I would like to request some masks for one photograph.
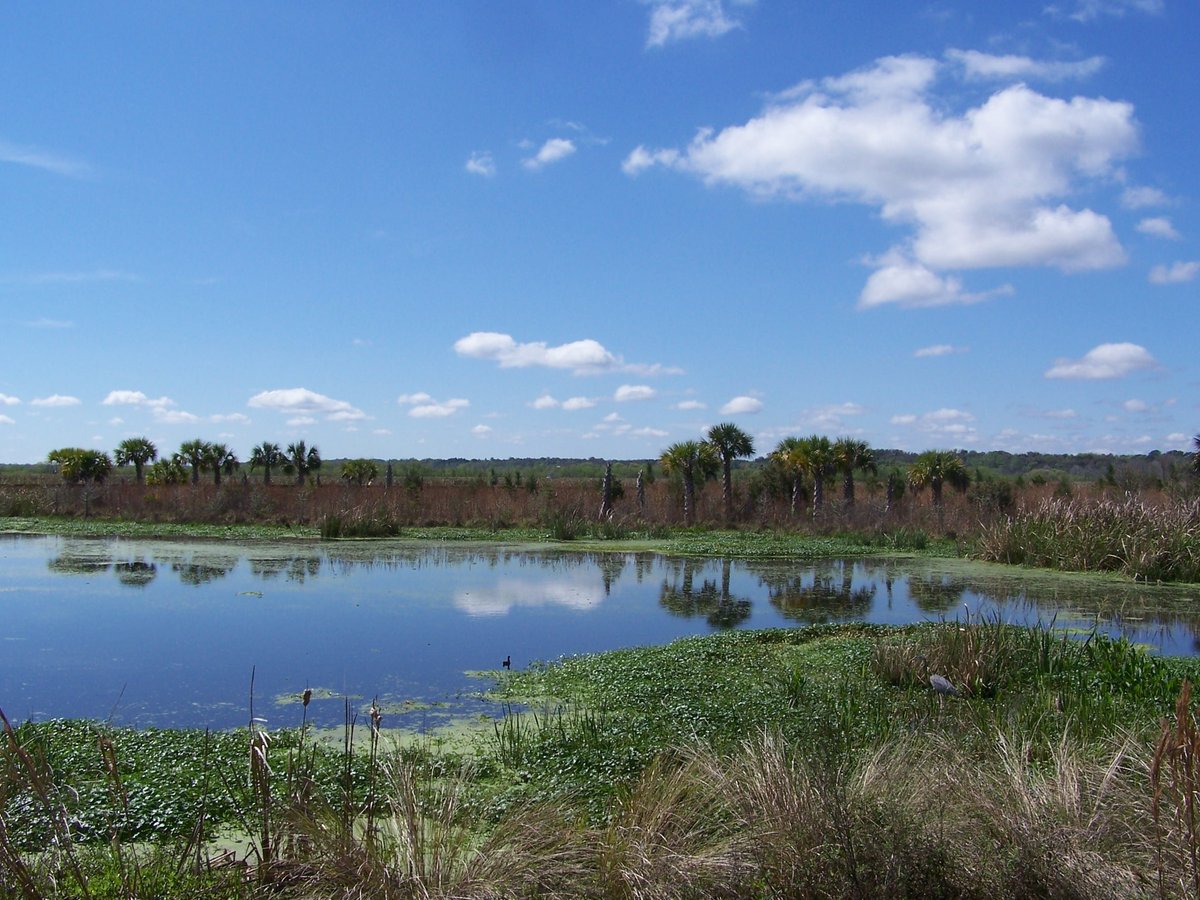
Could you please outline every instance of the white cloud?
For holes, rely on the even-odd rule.
[[[1101,344],[1089,351],[1080,360],[1060,359],[1045,373],[1045,378],[1094,380],[1118,378],[1140,370],[1157,368],[1157,362],[1145,348],[1136,344],[1125,342]]]
[[[518,343],[510,335],[492,332],[475,332],[455,342],[454,349],[460,356],[495,360],[503,368],[516,368],[534,366],[573,370],[577,373],[611,370],[620,366],[620,360],[595,340],[585,339],[551,347],[544,342]]]
[[[723,415],[752,414],[762,411],[763,403],[759,400],[753,397],[742,395],[733,398],[722,406],[718,412]]]
[[[1175,433],[1168,434],[1165,439],[1168,444],[1180,445],[1185,444],[1190,442],[1190,437],[1184,433],[1178,432],[1173,432]]]
[[[673,154],[641,147],[626,159],[625,170],[635,172],[655,163],[690,173],[710,185],[733,185],[756,197],[853,202],[875,207],[886,222],[912,227],[911,238],[880,258],[884,273],[863,291],[862,306],[897,301],[919,306],[975,300],[944,270],[1012,266],[1052,266],[1068,272],[1120,265],[1126,257],[1108,218],[1090,209],[1071,209],[1062,201],[1076,195],[1082,182],[1103,180],[1138,149],[1138,132],[1131,104],[1079,96],[1066,100],[1042,94],[1021,83],[1001,88],[976,107],[954,111],[954,92],[937,93],[938,75],[960,68],[922,56],[882,58],[865,70],[798,86],[774,98],[757,118],[716,131],[703,129],[685,149]]]
[[[1066,420],[1076,418],[1078,415],[1074,409],[1066,408],[1064,409],[1047,411],[1042,414],[1045,418]]]
[[[1037,79],[1048,81],[1059,81],[1086,78],[1095,74],[1103,68],[1105,61],[1102,56],[1071,62],[1042,61],[1023,56],[1009,55],[998,56],[977,51],[952,49],[946,52],[947,58],[962,66],[965,75],[970,79],[1010,81],[1014,80]]]
[[[489,426],[485,424],[478,424],[471,429],[472,434],[482,437],[492,433],[493,429]]]
[[[250,424],[252,419],[241,413],[233,413],[231,414],[215,414],[211,416],[209,420],[214,423]]]
[[[496,173],[496,165],[490,152],[475,152],[470,156],[465,165],[466,172],[486,177],[493,177]]]
[[[562,408],[567,411],[575,411],[592,408],[596,405],[595,401],[586,397],[578,396],[570,398],[563,402]]]
[[[249,399],[247,405],[253,408],[271,409],[287,414],[324,415],[328,421],[347,421],[365,419],[367,414],[345,401],[339,400],[302,388],[292,388],[266,391],[260,392]]]
[[[158,408],[173,406],[175,401],[165,396],[154,399],[150,398],[141,391],[121,390],[115,390],[108,393],[101,405],[128,405]]]
[[[1163,0],[1076,0],[1073,4],[1065,6],[1057,4],[1048,5],[1044,11],[1049,15],[1068,18],[1085,23],[1095,21],[1106,16],[1119,18],[1130,12],[1158,15],[1164,11]]]
[[[1131,399],[1124,402],[1121,406],[1128,412],[1138,413],[1145,412],[1150,406],[1144,401],[1139,399]]]
[[[553,138],[546,141],[534,156],[524,159],[521,164],[530,171],[537,171],[547,166],[565,159],[576,152],[576,146],[572,140],[564,138]]]
[[[417,404],[422,404],[430,402],[433,398],[427,393],[421,392],[410,394],[401,394],[397,399],[397,403],[402,405]]]
[[[651,387],[644,385],[620,385],[614,393],[613,399],[618,402],[638,401],[650,399],[656,396],[656,391]]]
[[[299,416],[286,420],[286,424],[290,427],[299,427],[308,426],[316,424],[318,420],[310,416]]]
[[[78,398],[73,396],[55,394],[50,396],[42,398],[36,398],[31,401],[31,406],[57,408],[75,406],[80,405],[82,401]]]
[[[651,427],[643,427],[638,429],[634,429],[628,432],[630,435],[638,437],[645,437],[664,438],[668,436],[669,432]]]
[[[6,415],[0,414],[0,424],[7,425],[16,425],[15,420],[10,417]]]
[[[19,405],[21,402],[19,398],[12,396],[0,393],[0,405],[7,406],[12,406]]]
[[[1121,196],[1121,204],[1129,209],[1141,209],[1151,207],[1168,205],[1171,201],[1164,192],[1156,188],[1143,186],[1139,187],[1126,187]]]
[[[546,394],[539,397],[530,404],[535,409],[541,410],[544,409],[551,409],[560,407],[560,402],[550,395]]]
[[[1013,293],[1011,285],[1004,285],[985,292],[973,293],[963,291],[961,278],[939,276],[926,266],[901,258],[893,252],[887,262],[870,275],[860,295],[859,308],[868,308],[894,302],[908,308],[977,303],[994,296]]]
[[[969,348],[947,344],[938,344],[917,349],[913,355],[916,358],[929,358],[968,353]]]
[[[154,420],[165,425],[192,424],[200,422],[200,417],[186,411],[169,409],[162,407],[153,407]]]
[[[675,408],[683,411],[700,410],[707,409],[706,405],[702,402],[694,400],[686,400],[676,404]]]
[[[82,178],[91,174],[91,167],[87,163],[32,147],[25,147],[0,139],[0,162],[24,165],[67,177]]]
[[[411,399],[407,401],[411,406],[407,415],[416,418],[442,418],[451,416],[470,405],[468,400],[460,398],[453,398],[443,402],[435,401],[426,394],[407,395],[408,397],[421,399]]]
[[[630,152],[622,163],[622,171],[629,176],[634,176],[655,165],[674,166],[680,159],[679,151],[671,149],[649,150],[640,145]]]
[[[741,22],[726,11],[723,0],[642,0],[652,7],[646,43],[646,47],[660,47],[672,42],[696,38],[717,38],[741,26]]]
[[[1138,223],[1136,227],[1137,231],[1150,236],[1173,240],[1177,240],[1181,237],[1174,227],[1170,219],[1166,217],[1153,217],[1144,219]]]
[[[1200,261],[1178,261],[1169,266],[1157,265],[1152,268],[1149,277],[1150,283],[1160,285],[1184,283],[1194,280],[1200,272]]]

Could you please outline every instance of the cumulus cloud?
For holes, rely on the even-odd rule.
[[[19,398],[1,393],[0,394],[0,405],[7,406],[12,406],[19,405],[21,402]]]
[[[1149,281],[1154,284],[1161,285],[1184,283],[1194,280],[1200,272],[1200,261],[1178,261],[1169,266],[1163,265],[1157,265],[1152,268],[1149,275]]]
[[[55,408],[67,407],[80,405],[82,401],[78,398],[73,396],[55,394],[50,396],[42,398],[36,398],[31,401],[31,406]]]
[[[1131,342],[1101,344],[1089,351],[1079,360],[1058,359],[1053,366],[1044,373],[1046,378],[1089,380],[1111,379],[1125,376],[1136,371],[1157,368],[1159,364],[1144,347]]]
[[[733,398],[723,405],[719,411],[722,415],[753,414],[761,411],[763,407],[763,403],[756,398],[748,396],[742,395]]]
[[[1141,220],[1136,227],[1138,232],[1154,237],[1177,240],[1181,237],[1168,217],[1153,217]]]
[[[644,385],[620,385],[614,393],[613,399],[618,402],[624,402],[645,400],[650,399],[656,396],[656,391],[651,387]]]
[[[465,165],[466,172],[485,177],[491,177],[495,175],[497,170],[496,165],[490,152],[475,152],[468,159]]]
[[[566,158],[575,153],[577,148],[572,140],[564,138],[552,138],[543,143],[536,154],[522,160],[522,166],[531,171],[536,171]]]
[[[999,56],[972,50],[966,51],[953,49],[946,52],[947,59],[962,66],[966,78],[982,80],[1032,80],[1059,81],[1091,77],[1103,68],[1105,61],[1103,57],[1096,57],[1070,62],[1036,60],[1025,56],[1005,55]]]
[[[1123,409],[1128,412],[1137,413],[1146,412],[1149,408],[1149,404],[1142,400],[1138,399],[1128,399],[1122,405]]]
[[[398,404],[411,406],[407,415],[416,418],[442,418],[451,416],[470,405],[468,400],[460,398],[454,398],[444,401],[436,401],[429,394],[422,392],[410,394],[402,394],[397,400]]]
[[[863,290],[862,306],[898,301],[914,305],[974,301],[981,296],[967,291],[945,270],[1016,266],[1052,266],[1064,271],[1099,269],[1124,263],[1125,254],[1107,217],[1090,209],[1074,209],[1064,203],[1086,182],[1108,178],[1139,146],[1132,105],[1102,98],[1047,96],[1020,82],[1002,87],[977,106],[954,110],[954,92],[937,92],[939,75],[961,73],[961,66],[919,56],[885,57],[864,70],[800,85],[772,99],[761,114],[743,124],[700,131],[685,149],[673,152],[640,147],[626,158],[625,171],[633,173],[658,164],[693,175],[710,185],[733,185],[756,197],[853,202],[876,208],[886,222],[912,228],[911,238],[880,257],[881,274]]]
[[[913,355],[916,358],[928,358],[967,353],[970,348],[944,344],[938,344],[917,349]]]
[[[286,424],[290,427],[300,427],[309,426],[317,423],[318,420],[310,416],[298,416],[286,420]]]
[[[705,403],[695,400],[686,400],[676,404],[675,408],[683,411],[702,410],[707,408]]]
[[[191,424],[197,423],[201,421],[200,417],[189,412],[161,407],[153,407],[154,421],[168,425]]]
[[[893,415],[890,420],[890,424],[911,427],[934,438],[942,438],[963,444],[972,443],[978,440],[978,435],[973,423],[976,417],[969,412],[952,408],[940,408],[920,415],[910,414]]]
[[[717,38],[741,26],[740,20],[728,12],[722,0],[642,0],[651,7],[651,13],[646,43],[646,47],[660,47],[672,42],[698,38]]]
[[[532,401],[531,406],[535,409],[541,410],[558,408],[561,405],[559,401],[547,394],[545,394]]]
[[[14,419],[6,415],[0,414],[0,424],[7,425],[12,425],[16,424]]]
[[[272,390],[260,392],[249,399],[247,405],[253,408],[269,409],[288,414],[323,415],[329,421],[343,421],[360,420],[366,418],[366,414],[346,401],[334,399],[301,387],[297,388]]]
[[[478,424],[471,429],[471,433],[477,436],[483,437],[492,433],[493,429],[489,426],[485,424]]]
[[[125,390],[115,390],[108,393],[101,405],[128,405],[153,408],[160,408],[173,406],[174,402],[171,398],[164,396],[157,398],[151,398],[141,391]]]
[[[667,431],[651,427],[641,427],[643,428],[633,429],[628,432],[631,436],[642,437],[665,438],[670,434]]]
[[[454,349],[460,356],[494,360],[503,368],[517,368],[535,366],[573,370],[578,373],[610,370],[620,366],[620,360],[595,340],[583,339],[552,347],[543,342],[518,343],[508,334],[489,332],[474,332],[455,342]]]
[[[575,411],[592,408],[597,404],[591,399],[586,397],[578,396],[570,398],[563,402],[562,408],[567,411]]]

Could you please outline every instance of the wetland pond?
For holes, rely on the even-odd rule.
[[[1161,587],[942,559],[882,558],[817,560],[681,559],[656,554],[389,542],[253,543],[0,536],[0,705],[11,721],[85,718],[141,727],[231,728],[248,723],[253,675],[253,713],[273,728],[300,724],[300,691],[314,689],[308,721],[335,727],[344,720],[347,697],[359,720],[376,697],[386,726],[424,730],[499,711],[481,696],[492,680],[472,673],[498,669],[507,656],[515,669],[562,656],[656,643],[727,628],[794,627],[811,623],[859,621],[901,624],[981,615],[1087,633],[1094,628],[1170,654],[1196,654],[1200,625],[1197,586]]]

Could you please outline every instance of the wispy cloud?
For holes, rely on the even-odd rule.
[[[66,320],[60,320],[45,318],[40,318],[25,323],[26,327],[41,329],[68,329],[74,327],[74,322]]]
[[[729,13],[723,0],[642,0],[652,8],[646,42],[646,47],[660,47],[673,42],[698,38],[718,38],[742,26],[740,19]],[[744,1],[736,5],[750,5]]]
[[[948,344],[938,344],[917,349],[913,355],[916,358],[930,358],[951,355],[964,354],[969,352],[969,348],[962,346],[956,346]]]
[[[1161,285],[1186,283],[1195,279],[1200,272],[1200,261],[1177,261],[1169,266],[1163,265],[1157,265],[1152,268],[1149,275],[1149,280],[1152,284]]]
[[[1154,217],[1141,220],[1135,228],[1140,233],[1155,237],[1172,240],[1179,240],[1181,236],[1174,227],[1170,219],[1166,217]]]
[[[465,170],[469,173],[489,178],[495,175],[497,171],[496,164],[492,155],[490,152],[482,151],[473,153],[468,159],[465,165]]]
[[[656,392],[652,387],[644,385],[621,385],[614,392],[613,399],[617,402],[622,402],[641,401],[650,399],[656,396]]]
[[[1059,18],[1068,18],[1085,24],[1107,17],[1120,18],[1131,12],[1153,15],[1161,15],[1164,11],[1164,0],[1074,0],[1074,3],[1054,3],[1045,8],[1046,14]]]
[[[1056,361],[1054,365],[1044,373],[1047,379],[1099,380],[1119,378],[1137,371],[1158,368],[1158,363],[1144,347],[1132,343],[1124,342],[1101,344],[1089,351],[1081,358],[1077,360],[1063,358]]]
[[[1088,78],[1100,71],[1105,65],[1105,59],[1099,56],[1077,61],[1045,61],[1017,55],[994,55],[972,50],[967,51],[952,49],[946,52],[947,59],[961,66],[967,78],[981,80],[1030,80],[1059,81]]]
[[[118,270],[101,269],[92,271],[72,272],[53,272],[37,273],[26,276],[23,280],[25,284],[36,285],[76,285],[92,283],[121,282],[138,282],[142,279],[138,275]]]
[[[35,168],[55,174],[75,178],[83,178],[92,174],[92,167],[85,162],[66,156],[46,151],[36,147],[24,146],[0,139],[0,162],[21,165]]]

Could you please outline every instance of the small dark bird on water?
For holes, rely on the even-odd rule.
[[[502,661],[502,667],[505,669],[511,669],[511,655],[509,655]]]

